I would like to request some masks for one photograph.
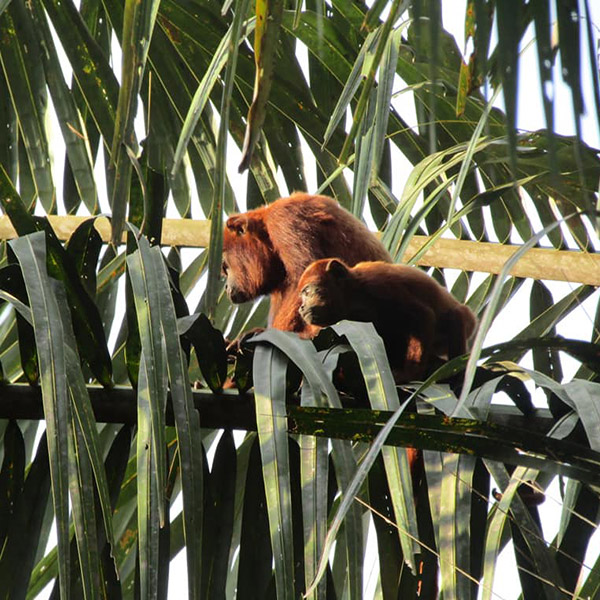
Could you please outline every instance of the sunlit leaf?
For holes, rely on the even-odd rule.
[[[280,29],[284,6],[283,0],[258,0],[256,4],[256,26],[254,40],[254,52],[256,71],[253,98],[249,111],[239,171],[243,172],[251,163],[254,148],[259,138],[266,115],[272,80],[274,64],[276,57]]]

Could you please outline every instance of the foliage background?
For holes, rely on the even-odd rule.
[[[416,584],[401,557],[417,565],[422,548],[407,536],[411,533],[442,551],[441,584],[445,598],[476,596],[468,572],[489,596],[499,549],[513,538],[523,597],[595,596],[599,570],[597,549],[584,556],[598,521],[597,455],[598,295],[589,284],[558,288],[509,276],[433,271],[480,315],[482,324],[461,390],[444,385],[446,372],[437,373],[420,392],[423,421],[390,434],[390,440],[424,446],[427,481],[415,510],[402,452],[387,446],[364,484],[369,457],[365,443],[334,442],[329,467],[328,446],[309,434],[288,445],[285,421],[263,418],[286,410],[286,354],[306,375],[302,404],[340,404],[326,376],[331,365],[308,344],[269,333],[254,355],[254,375],[258,430],[236,447],[229,432],[199,426],[194,400],[209,401],[225,380],[225,353],[220,329],[230,337],[265,321],[266,302],[232,308],[218,279],[223,214],[263,204],[294,189],[321,189],[383,231],[383,240],[396,258],[419,262],[421,256],[403,256],[414,235],[521,244],[527,242],[592,254],[597,247],[598,151],[598,71],[594,44],[598,37],[588,2],[470,2],[463,11],[468,43],[446,32],[440,19],[449,2],[308,2],[304,5],[193,0],[131,1],[0,0],[0,187],[2,206],[20,237],[2,245],[0,349],[8,417],[27,417],[31,399],[43,402],[47,445],[35,420],[4,420],[0,500],[0,586],[4,597],[32,597],[50,582],[62,597],[158,597],[166,595],[169,559],[185,544],[190,597],[269,597],[292,597],[311,580],[323,548],[325,528],[342,524],[330,571],[314,597],[362,596],[363,521],[374,506],[401,527],[400,532],[374,516],[379,569],[370,590],[376,597],[410,597]],[[342,331],[357,353],[371,408],[394,411],[412,390],[394,391],[378,341],[348,324]],[[553,433],[542,438],[494,429],[493,394],[502,388],[523,416],[532,413],[527,393],[534,390]],[[208,250],[157,249],[164,215],[212,219]],[[562,505],[558,534],[539,535],[537,507],[524,507],[515,491],[523,479],[547,487],[558,472],[566,476],[552,495]],[[130,230],[126,245],[103,245],[89,220],[63,245],[35,215],[94,214],[111,213],[113,243]],[[534,91],[518,92],[518,73],[532,70],[517,54],[535,34],[531,55],[541,64],[541,120],[531,132],[520,118]],[[325,426],[326,434],[372,440],[369,415],[357,412],[348,425],[337,412]],[[485,365],[474,368],[487,328],[494,321],[504,346],[483,354]],[[128,425],[95,425],[91,406],[100,391],[108,413]],[[479,417],[483,434],[471,436],[472,423],[449,422],[439,415]],[[295,422],[306,435],[321,427],[322,415],[302,423],[300,411]],[[237,157],[251,166],[244,180],[232,174]],[[238,384],[249,376],[245,354],[236,363]],[[301,484],[303,525],[314,524],[315,538],[298,526]],[[502,500],[481,503],[491,486],[502,490]],[[45,550],[53,519],[59,546]],[[176,427],[166,427],[168,389]],[[510,302],[520,292],[520,328]],[[110,540],[121,580],[116,580],[106,540]],[[191,395],[190,379],[203,381],[205,391]],[[580,314],[581,334],[572,332],[572,314]],[[538,470],[505,471],[515,461]],[[184,510],[171,505],[182,490]],[[203,453],[216,452],[210,471]],[[563,375],[564,353],[574,358]],[[562,130],[564,113],[573,130]]]

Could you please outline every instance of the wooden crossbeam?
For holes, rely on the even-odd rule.
[[[579,283],[596,286],[600,286],[600,254],[578,251],[569,251],[541,248],[532,248],[521,257],[510,272],[511,275],[527,278]],[[512,254],[519,250],[521,246],[447,239],[438,239],[418,262],[419,265],[498,274]],[[407,259],[414,255],[429,239],[425,236],[415,236],[411,241],[405,257]]]
[[[533,248],[522,256],[510,273],[518,277],[569,282],[600,286],[600,254],[578,251],[568,251],[551,249]],[[418,262],[418,265],[498,274],[513,252],[518,251],[519,246],[493,243],[446,239],[438,239]],[[210,237],[210,221],[204,220],[176,219],[163,219],[162,245],[199,248],[208,246]],[[78,225],[90,217],[70,216],[50,216],[49,220],[59,239],[67,240]],[[0,239],[10,239],[17,236],[7,216],[0,216]],[[416,236],[411,240],[404,259],[411,258],[428,240],[427,236]],[[96,227],[105,243],[110,239],[110,222],[104,217],[97,217]]]

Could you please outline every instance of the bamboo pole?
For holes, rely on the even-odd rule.
[[[167,246],[198,247],[207,247],[210,237],[210,221],[202,220],[202,221],[187,219],[163,219],[163,227],[161,244]],[[79,225],[93,217],[66,215],[49,215],[48,219],[58,238],[63,241],[67,240]],[[105,244],[110,240],[111,228],[109,219],[103,216],[97,216],[95,226]],[[1,215],[0,220],[0,239],[14,239],[17,235],[7,215]],[[124,233],[123,242],[125,237]]]
[[[532,248],[520,259],[510,273],[519,277],[560,281],[600,286],[600,254],[578,251]],[[512,254],[518,250],[520,246],[492,243],[445,239],[438,239],[417,263],[422,266],[438,267],[497,274]],[[175,219],[164,219],[161,243],[166,246],[174,246],[198,248],[207,246],[210,238],[210,222],[205,220]],[[90,217],[70,216],[50,216],[49,220],[59,239],[67,240],[78,225]],[[10,239],[17,236],[7,216],[2,215],[0,219],[0,239]],[[411,241],[404,258],[407,259],[414,255],[429,239],[425,236],[415,236]],[[96,227],[105,243],[110,239],[110,224],[107,218],[99,216],[96,220]]]
[[[519,259],[510,274],[519,277],[579,283],[596,286],[600,286],[600,254],[590,253],[582,251],[568,251],[540,248],[532,248]],[[418,262],[419,265],[498,274],[506,262],[521,246],[447,239],[439,238]],[[406,260],[414,255],[429,239],[425,236],[414,236],[404,257]]]

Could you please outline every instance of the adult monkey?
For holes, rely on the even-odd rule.
[[[307,266],[318,259],[334,257],[341,259],[350,266],[362,261],[378,261],[392,262],[390,255],[373,233],[360,221],[329,197],[295,192],[290,197],[282,198],[267,206],[229,217],[224,231],[223,250],[223,273],[226,277],[226,291],[232,303],[242,303],[264,295],[270,295],[269,326],[306,335],[317,330],[302,320],[298,312],[300,304],[296,289],[300,278]]]

